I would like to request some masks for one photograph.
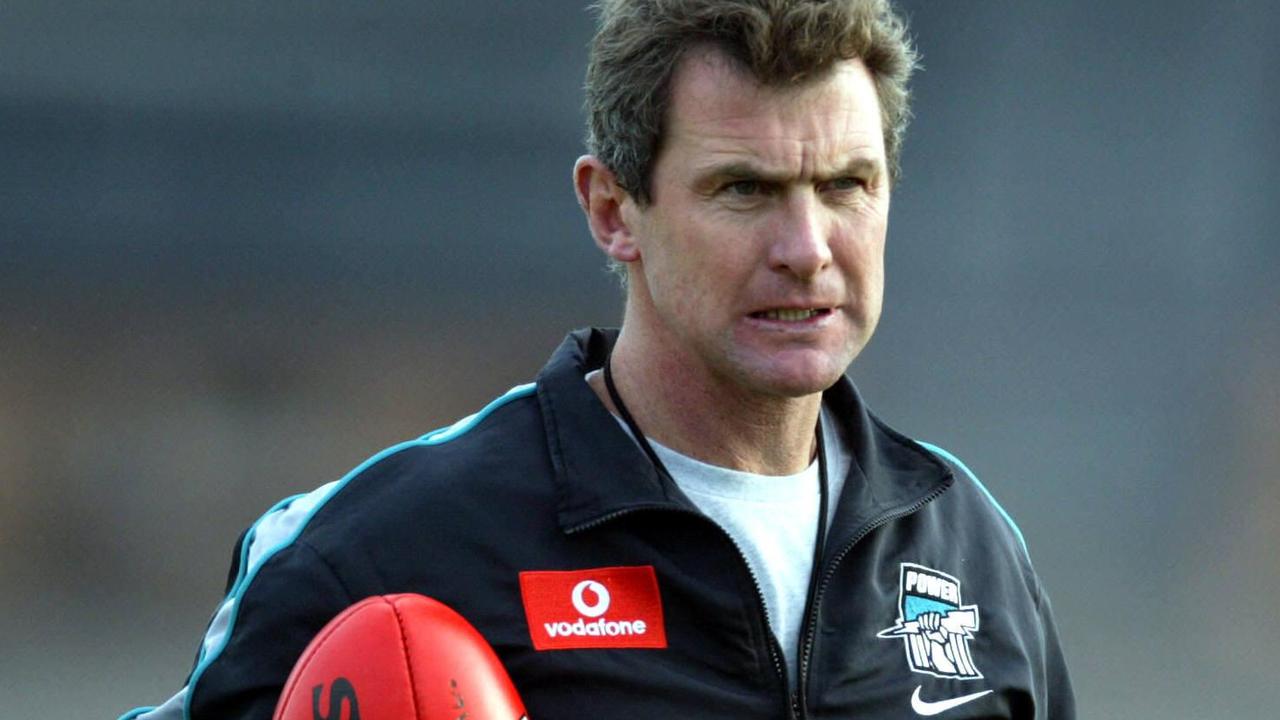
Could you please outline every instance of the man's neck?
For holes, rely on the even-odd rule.
[[[611,359],[613,378],[619,394],[641,431],[653,440],[680,453],[709,464],[765,475],[787,475],[799,472],[809,465],[816,449],[815,430],[821,403],[821,393],[799,398],[763,397],[739,391],[729,384],[672,363],[669,357],[639,357],[631,353],[623,334]],[[587,382],[609,411],[619,414],[607,391],[602,372],[588,374]]]

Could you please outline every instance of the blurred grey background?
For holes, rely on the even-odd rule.
[[[159,703],[181,685],[222,588],[234,538],[276,499],[334,479],[378,449],[452,421],[533,374],[570,327],[617,322],[620,298],[587,235],[570,190],[570,165],[581,149],[580,83],[593,19],[577,2],[118,2],[0,1],[0,713],[7,717],[112,718],[132,706]],[[1274,717],[1280,650],[1280,248],[1280,7],[1264,0],[914,2],[903,2],[925,61],[890,228],[887,310],[876,339],[851,372],[880,414],[901,429],[963,456],[1020,522],[1052,594],[1084,717]]]

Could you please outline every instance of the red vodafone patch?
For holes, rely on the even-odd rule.
[[[528,571],[520,573],[521,592],[532,642],[537,651],[588,648],[667,648],[660,594],[653,566],[628,566],[569,571]]]

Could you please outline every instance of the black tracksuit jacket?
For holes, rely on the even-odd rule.
[[[1032,569],[1020,533],[978,481],[954,457],[901,436],[869,413],[847,378],[825,393],[824,402],[840,425],[854,457],[812,582],[800,645],[800,687],[790,687],[757,584],[735,542],[654,468],[582,380],[587,371],[601,367],[615,333],[590,329],[570,335],[532,384],[514,389],[469,419],[377,455],[341,480],[279,504],[240,538],[226,598],[213,618],[186,686],[166,704],[123,715],[148,720],[268,720],[291,667],[313,635],[339,611],[369,595],[419,592],[451,605],[475,625],[500,655],[534,720],[698,718],[733,720],[797,718],[879,719],[937,714],[944,718],[1074,718],[1073,696],[1045,593]],[[577,578],[602,568],[652,568],[666,647],[534,648],[544,617],[530,615],[520,573],[578,570]],[[960,609],[971,622],[960,635],[932,636],[968,646],[962,669],[911,655],[930,609],[934,620]]]

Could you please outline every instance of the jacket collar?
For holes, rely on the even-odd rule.
[[[537,391],[559,495],[558,521],[568,533],[605,520],[615,514],[643,508],[694,509],[680,489],[661,476],[582,379],[588,372],[601,368],[619,332],[593,328],[575,331],[566,338],[537,377]],[[922,504],[952,484],[951,472],[941,461],[870,414],[850,379],[844,377],[824,394],[824,404],[831,411],[854,458],[838,506],[831,539],[882,515]]]

